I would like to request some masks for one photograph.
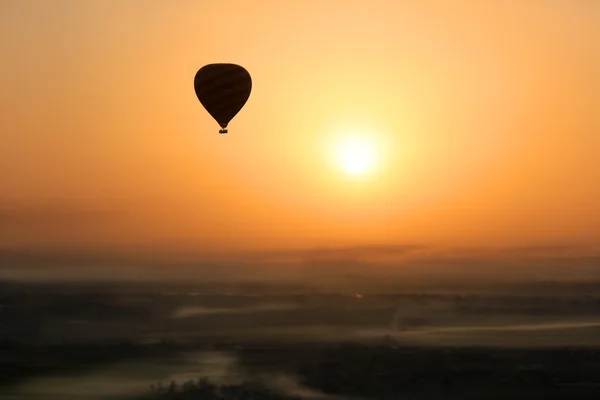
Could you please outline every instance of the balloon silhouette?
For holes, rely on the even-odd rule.
[[[211,116],[215,119],[222,129],[218,132],[223,134],[228,132],[226,128],[230,122],[243,107],[246,103],[250,95],[252,87],[252,80],[248,71],[241,66],[235,64],[225,63],[207,64],[199,69],[196,74],[194,80],[194,87],[197,98]]]

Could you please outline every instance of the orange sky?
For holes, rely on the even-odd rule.
[[[469,246],[600,243],[600,4],[593,1],[447,1],[350,0],[260,1],[227,0],[207,1],[4,0],[0,4],[0,48],[3,62],[0,77],[0,240],[4,247],[47,248],[111,248],[137,245],[175,251],[306,248],[326,245],[349,246],[378,243],[429,243]],[[197,69],[210,62],[233,62],[246,66],[254,80],[253,92],[246,106],[230,124],[230,135],[218,135],[218,126],[196,100],[192,83]],[[351,129],[369,133],[383,149],[376,172],[356,180],[331,167],[334,156],[326,144]]]

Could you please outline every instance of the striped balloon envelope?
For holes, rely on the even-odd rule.
[[[219,133],[227,133],[227,127],[230,122],[238,113],[246,103],[250,95],[252,87],[252,80],[248,71],[244,68],[236,64],[224,63],[207,64],[199,69],[196,74],[194,80],[194,87],[197,98],[207,111],[217,122],[222,128]]]

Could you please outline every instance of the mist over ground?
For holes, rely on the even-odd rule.
[[[366,398],[438,398],[455,395],[462,399],[480,396],[492,387],[498,396],[527,393],[559,396],[553,398],[587,398],[600,393],[597,377],[600,372],[600,281],[484,283],[417,283],[398,280],[381,289],[365,280],[364,291],[357,291],[356,283],[328,288],[303,283],[225,282],[195,283],[114,283],[100,282],[58,283],[4,282],[0,284],[0,392],[10,399],[57,398],[107,399],[160,398],[178,393],[204,399],[210,394],[228,399],[259,393],[270,393],[273,399]]]

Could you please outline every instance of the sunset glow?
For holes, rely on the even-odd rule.
[[[345,137],[338,143],[335,156],[339,165],[347,174],[354,175],[363,175],[371,171],[375,166],[377,162],[377,149],[375,143],[367,136],[362,137],[354,135]]]
[[[219,2],[70,1],[59,7],[50,1],[4,1],[0,7],[0,47],[4,52],[0,124],[0,242],[8,248],[85,250],[122,249],[176,255],[320,247],[382,243],[423,243],[474,246],[531,246],[554,242],[590,246],[600,243],[600,185],[597,100],[600,59],[600,9],[594,1],[470,2],[325,1],[235,0]],[[254,82],[249,100],[228,126],[229,135],[218,135],[218,125],[200,104],[194,92],[193,79],[200,66],[216,62],[237,63],[247,69]]]

